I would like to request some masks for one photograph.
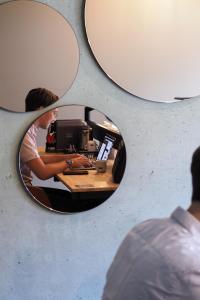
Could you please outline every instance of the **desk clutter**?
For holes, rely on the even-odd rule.
[[[87,170],[83,170],[79,169],[81,170],[71,169],[73,170],[69,170],[63,171],[64,176],[65,175],[84,175],[88,174],[88,171]]]
[[[100,173],[106,171],[106,162],[113,148],[117,148],[117,155],[113,170],[113,182],[120,183],[122,177],[125,169],[126,157],[124,142],[116,126],[116,129],[111,123],[107,122],[103,125],[97,124],[88,120],[88,124],[86,121],[79,119],[72,119],[68,120],[56,120],[55,122],[51,123],[48,129],[46,139],[46,152],[62,152],[67,154],[78,153],[83,154],[93,161],[93,165],[89,168],[75,168],[72,170],[62,172],[66,175],[88,174],[87,169],[96,169]]]

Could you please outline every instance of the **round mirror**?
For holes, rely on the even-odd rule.
[[[79,50],[76,37],[69,23],[65,20],[63,16],[49,6],[38,2],[27,0],[17,0],[0,4],[0,76],[0,107],[9,110],[17,112],[25,112],[25,107],[24,100],[30,90],[41,87],[51,90],[60,97],[69,89],[73,82],[77,73],[79,62]]]
[[[124,173],[126,161],[126,152],[124,142],[118,128],[103,114],[91,108],[78,105],[69,105],[53,109],[45,113],[34,121],[25,134],[21,142],[19,152],[19,170],[24,187],[31,196],[35,200],[43,206],[53,211],[63,213],[73,213],[85,211],[93,208],[99,205],[109,198],[118,187]]]
[[[107,75],[121,87],[133,95],[149,100],[160,102],[172,102],[196,96],[200,94],[200,60],[199,56],[200,48],[200,40],[199,36],[200,22],[200,2],[195,0],[170,0],[166,1],[154,0],[86,0],[85,7],[85,25],[89,43],[95,57],[100,65]]]

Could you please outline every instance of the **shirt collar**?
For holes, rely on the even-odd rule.
[[[174,219],[175,219],[175,221],[179,223],[191,233],[196,235],[196,234],[200,236],[200,223],[192,214],[180,207],[177,207],[173,213],[171,214],[171,218]]]

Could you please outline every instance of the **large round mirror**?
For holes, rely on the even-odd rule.
[[[44,4],[35,1],[25,0],[17,0],[4,3],[0,5],[0,103],[0,107],[9,110],[19,112],[25,112],[25,106],[24,101],[29,91],[36,88],[41,87],[51,90],[60,97],[69,89],[73,82],[77,73],[79,62],[79,50],[76,37],[70,25],[61,14],[52,8]]]
[[[56,212],[65,213],[73,213],[85,211],[96,207],[102,203],[110,197],[118,187],[124,173],[126,161],[126,152],[124,142],[118,128],[103,114],[91,108],[78,105],[69,105],[52,109],[42,115],[33,122],[26,132],[21,142],[19,152],[19,171],[24,187],[31,197],[44,207]]]
[[[192,0],[169,0],[165,1],[155,0],[86,0],[85,7],[85,23],[88,40],[95,57],[100,65],[107,75],[121,87],[133,95],[149,100],[160,102],[172,102],[196,96],[200,94],[200,59],[199,55],[200,51],[200,1]]]

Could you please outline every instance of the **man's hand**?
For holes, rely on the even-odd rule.
[[[71,167],[74,168],[86,167],[90,167],[91,165],[91,163],[87,157],[83,155],[80,155],[72,159],[72,162]]]

